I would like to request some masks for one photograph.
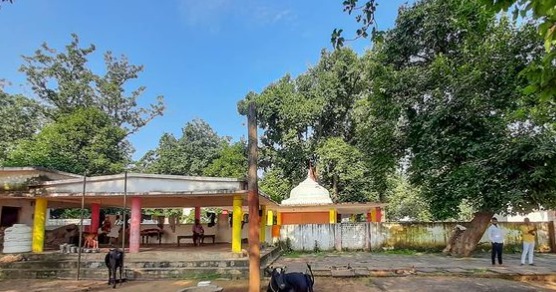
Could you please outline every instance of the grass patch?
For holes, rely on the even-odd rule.
[[[415,256],[433,254],[439,254],[442,252],[441,251],[434,249],[421,249],[417,250],[413,249],[407,249],[402,248],[398,249],[388,249],[374,250],[371,252],[379,254],[396,255],[410,255]]]
[[[223,277],[219,274],[214,272],[207,272],[205,273],[190,273],[178,275],[177,274],[175,278],[177,278],[185,280],[208,281],[212,281]]]
[[[289,252],[285,252],[281,255],[284,257],[287,258],[300,258],[307,255],[307,256],[318,257],[324,257],[327,255],[333,254],[331,253],[333,252],[317,251],[319,252],[309,251],[291,251]]]

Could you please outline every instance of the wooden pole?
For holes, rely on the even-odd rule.
[[[123,212],[122,216],[123,220],[122,233],[122,252],[125,256],[126,229],[127,217],[126,219],[127,203],[127,185],[128,173],[126,169],[124,176],[124,187],[123,206]]]
[[[83,189],[81,199],[81,204],[80,221],[79,238],[78,247],[78,251],[77,272],[77,280],[80,280],[81,264],[81,255],[82,249],[83,235],[84,211],[85,203],[86,181],[87,175],[86,171],[83,177]]]
[[[254,104],[250,102],[248,113],[248,164],[249,168],[248,173],[248,196],[249,218],[249,231],[248,235],[249,249],[249,292],[256,292],[260,291],[260,248],[259,233],[260,227],[259,204],[257,174],[257,144],[258,140],[257,133],[256,110]]]

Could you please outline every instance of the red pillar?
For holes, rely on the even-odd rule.
[[[195,218],[196,220],[200,220],[201,216],[201,211],[200,209],[202,208],[198,207],[195,207]]]
[[[376,210],[376,222],[382,222],[382,209],[381,207],[377,207]]]
[[[138,253],[140,248],[140,235],[141,213],[141,197],[133,197],[131,200],[131,220],[130,229],[129,252],[132,253]]]
[[[91,217],[90,232],[95,233],[97,233],[100,226],[100,204],[96,203],[92,203],[94,204],[91,204]]]

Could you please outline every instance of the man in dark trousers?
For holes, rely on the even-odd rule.
[[[492,265],[495,265],[495,260],[497,257],[499,265],[503,264],[502,258],[502,254],[504,238],[504,232],[498,225],[498,221],[496,217],[493,217],[491,221],[491,226],[487,230],[488,237],[492,244],[492,251],[491,253]]]

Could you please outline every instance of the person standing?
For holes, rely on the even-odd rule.
[[[535,243],[535,239],[537,228],[530,222],[529,218],[525,218],[524,223],[520,228],[522,237],[523,245],[523,250],[521,258],[521,265],[525,265],[525,260],[528,254],[528,264],[534,266],[533,258]]]
[[[492,245],[491,257],[492,261],[492,265],[495,265],[495,260],[497,257],[499,265],[503,264],[502,258],[502,254],[504,238],[504,233],[502,229],[498,225],[498,221],[496,217],[491,218],[491,226],[487,229],[489,239]]]

